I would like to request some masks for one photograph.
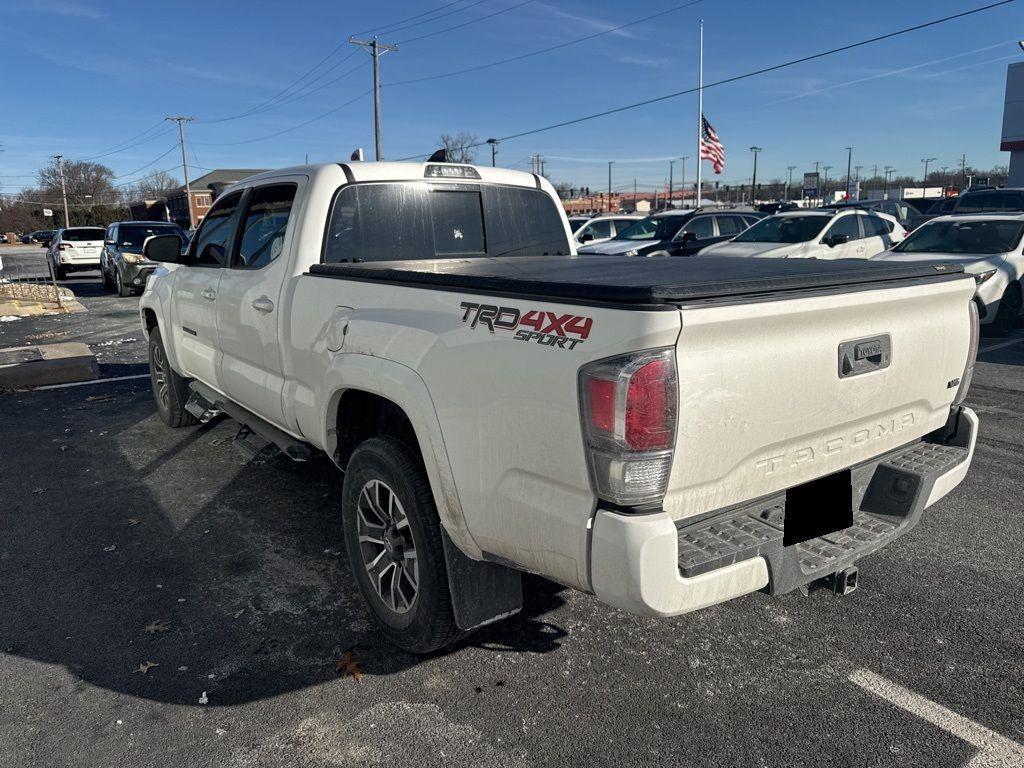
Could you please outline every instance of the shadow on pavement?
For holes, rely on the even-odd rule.
[[[166,703],[197,704],[205,691],[211,706],[251,702],[334,679],[336,658],[353,647],[367,674],[392,674],[416,664],[419,659],[394,649],[375,631],[348,571],[340,529],[340,473],[324,458],[300,465],[281,458],[256,465],[230,443],[237,428],[229,421],[170,431],[154,415],[148,381],[140,380],[0,397],[0,434],[6,447],[0,465],[0,651],[66,667],[84,681],[118,692]],[[523,614],[472,635],[464,644],[505,652],[547,653],[558,649],[565,632],[542,617],[563,603],[561,587],[530,577]],[[137,671],[143,662],[156,663],[145,674]]]

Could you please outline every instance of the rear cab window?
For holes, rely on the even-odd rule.
[[[328,263],[451,258],[459,257],[569,254],[571,250],[559,210],[545,192],[530,188],[483,184],[410,182],[358,183],[342,186],[336,194],[328,219],[322,261]]]

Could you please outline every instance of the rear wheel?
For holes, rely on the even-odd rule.
[[[159,329],[154,327],[150,332],[149,345],[150,377],[153,396],[161,419],[167,426],[175,428],[198,424],[198,419],[184,409],[189,397],[188,381],[176,373],[171,367],[168,361]]]
[[[63,281],[67,279],[67,272],[65,268],[58,263],[53,264],[53,273],[56,280]]]
[[[992,331],[995,336],[1007,336],[1016,328],[1022,308],[1022,298],[1021,285],[1018,281],[1009,285],[1001,298],[997,312],[992,324]]]
[[[378,437],[365,441],[354,452],[346,470],[342,498],[342,516],[346,548],[351,568],[366,604],[383,633],[397,646],[411,653],[429,653],[458,640],[465,635],[455,623],[447,576],[439,519],[422,464],[405,443],[395,437]]]
[[[102,284],[104,291],[109,292],[114,290],[114,284],[106,269],[101,266],[101,276]]]

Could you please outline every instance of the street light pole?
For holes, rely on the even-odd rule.
[[[375,128],[375,159],[379,162],[382,158],[381,103],[380,94],[380,73],[379,62],[380,56],[384,53],[399,50],[397,45],[379,43],[377,36],[371,41],[359,40],[353,36],[349,38],[348,42],[369,51],[373,61],[374,124]]]
[[[787,166],[788,174],[786,187],[784,196],[784,200],[787,201],[790,199],[790,192],[792,184],[792,176],[794,169],[795,171],[796,166],[791,165]]]
[[[848,201],[850,198],[851,167],[852,159],[852,147],[848,147],[844,148],[848,151],[848,161],[846,178],[845,197]]]
[[[615,161],[608,161],[608,192],[607,209],[609,213],[611,210],[611,204],[612,182],[612,166]]]
[[[681,207],[685,207],[685,169],[686,161],[690,156],[684,156],[680,158],[681,164],[680,189],[681,189]]]
[[[671,208],[673,207],[673,178],[674,160],[670,160],[670,169],[668,185],[668,207]]]
[[[66,186],[63,164],[63,154],[58,154],[52,157],[57,162],[62,190],[63,205],[65,217],[65,228],[70,227],[69,218],[69,212],[67,199]]]
[[[928,172],[928,166],[930,162],[933,162],[937,159],[933,157],[934,158],[925,158],[920,161],[924,164],[924,176],[922,182],[922,198],[927,196],[926,192]]]
[[[753,154],[754,161],[753,162],[753,170],[751,188],[751,204],[755,204],[756,189],[757,167],[758,155],[764,148],[756,146],[751,146],[750,150]]]

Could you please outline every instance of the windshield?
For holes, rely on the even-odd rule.
[[[808,241],[818,236],[832,218],[824,215],[806,215],[804,216],[775,216],[764,219],[757,223],[735,238],[733,242],[796,243]]]
[[[1024,223],[1015,221],[947,221],[927,223],[916,230],[892,250],[897,252],[914,253],[982,254],[997,254],[1015,250],[1019,244],[1024,230]]]
[[[98,228],[78,228],[64,230],[61,236],[61,240],[74,242],[91,241],[103,241],[105,234],[105,230]]]
[[[157,235],[163,235],[174,234],[179,236],[183,241],[188,239],[183,230],[176,226],[170,225],[158,225],[154,226],[140,225],[119,225],[118,230],[118,237],[119,245],[136,247],[141,248],[147,237]]]
[[[687,219],[680,216],[663,216],[657,217],[651,216],[636,222],[618,234],[615,239],[622,240],[666,240],[672,238]]]

